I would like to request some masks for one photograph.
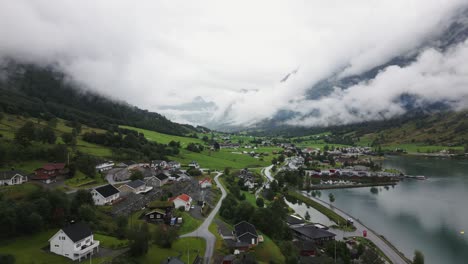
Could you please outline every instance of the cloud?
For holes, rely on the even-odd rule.
[[[405,67],[390,66],[382,70],[375,78],[350,87],[345,90],[338,88],[328,97],[318,100],[304,100],[292,107],[301,113],[298,117],[285,122],[292,125],[301,125],[306,126],[317,125],[346,124],[363,121],[386,119],[403,114],[407,111],[400,101],[401,95],[410,95],[415,98],[414,104],[421,106],[442,101],[448,102],[456,109],[460,110],[468,107],[468,62],[468,39],[466,41],[450,49],[443,53],[434,49],[427,49],[420,54],[415,62]],[[311,112],[317,112],[321,114],[313,116],[307,115]]]
[[[177,120],[191,120],[248,125],[271,117],[280,109],[308,109],[303,93],[318,81],[340,70],[344,76],[365,71],[395,56],[410,51],[440,32],[454,12],[466,4],[466,0],[408,0],[374,1],[370,0],[344,1],[239,1],[230,2],[210,1],[128,1],[16,0],[0,2],[0,56],[13,58],[19,61],[58,65],[71,79],[101,93],[166,115]],[[210,111],[177,109],[178,105],[189,103],[198,97],[216,104]],[[283,82],[279,82],[286,74],[298,68],[298,72]],[[342,96],[338,90],[330,102]],[[391,113],[397,113],[399,109],[392,109]],[[190,117],[191,111],[196,119]]]

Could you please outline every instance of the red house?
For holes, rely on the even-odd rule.
[[[43,181],[43,182],[48,184],[56,180],[56,177],[65,173],[66,173],[65,168],[65,163],[49,163],[44,165],[43,166],[43,167],[35,170],[35,175],[31,178],[34,180],[38,180]]]

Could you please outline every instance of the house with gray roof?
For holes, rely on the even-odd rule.
[[[14,170],[11,170],[7,171],[1,171],[0,174],[0,186],[12,185],[16,185],[24,183],[28,181],[28,178],[25,173],[18,171]]]

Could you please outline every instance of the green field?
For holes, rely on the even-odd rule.
[[[113,249],[122,248],[128,246],[129,241],[127,240],[120,240],[115,237],[105,235],[101,234],[94,234],[94,239],[100,241],[100,246]]]
[[[181,144],[181,146],[187,146],[190,142],[203,144],[204,142],[201,140],[197,138],[184,137],[172,135],[164,134],[157,132],[149,130],[143,129],[127,126],[119,126],[119,127],[127,129],[134,130],[140,133],[143,133],[146,138],[151,141],[156,141],[154,142],[166,144],[170,142],[171,141],[179,141]]]
[[[21,199],[33,192],[38,190],[42,187],[33,183],[25,183],[20,185],[5,186],[1,186],[0,189],[0,194],[2,194],[5,198],[14,199]]]
[[[189,233],[197,229],[202,223],[202,221],[193,217],[188,213],[186,212],[182,212],[181,215],[183,221],[182,225],[179,230],[179,235]]]
[[[206,245],[205,241],[201,238],[180,238],[172,244],[172,248],[169,249],[161,248],[155,245],[151,245],[148,252],[145,256],[138,258],[138,262],[142,264],[151,264],[160,263],[165,260],[169,257],[180,257],[180,259],[186,263],[192,263],[197,255],[203,256],[205,252]]]
[[[42,249],[49,246],[48,240],[58,231],[56,230],[49,230],[31,236],[18,238],[12,241],[5,241],[0,244],[0,254],[10,254],[14,256],[16,260],[16,263],[33,264],[62,264],[75,263],[67,258],[48,252]],[[110,259],[108,258],[93,258],[92,260],[94,264],[104,263]]]
[[[259,243],[254,249],[254,253],[256,257],[256,260],[260,263],[284,263],[285,259],[279,248],[270,238],[263,234],[264,241],[263,243]]]

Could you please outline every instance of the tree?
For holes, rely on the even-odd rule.
[[[78,209],[78,217],[81,221],[90,222],[94,222],[96,219],[96,214],[93,206],[88,204],[82,204]]]
[[[71,133],[63,133],[61,136],[62,139],[65,144],[70,145],[76,145],[76,137]]]
[[[139,170],[136,169],[131,172],[130,180],[134,181],[135,180],[142,180],[144,178],[143,173]]]
[[[229,167],[226,167],[224,170],[224,174],[226,175],[230,175],[230,171]]]
[[[258,207],[263,208],[264,206],[264,202],[263,198],[259,197],[256,199],[256,204]]]
[[[281,164],[282,163],[285,161],[285,157],[282,153],[278,158],[278,160]]]
[[[56,136],[54,130],[50,127],[47,126],[37,132],[39,132],[39,138],[42,143],[45,143],[54,144],[56,140]]]
[[[418,250],[416,250],[415,253],[413,260],[413,264],[424,264],[424,256],[422,252]]]
[[[147,223],[143,223],[140,227],[135,227],[129,231],[129,235],[128,236],[130,241],[129,250],[129,255],[133,257],[136,257],[144,255],[148,252],[150,235],[149,234],[149,229]]]
[[[163,248],[170,248],[172,247],[172,243],[177,240],[178,236],[178,232],[176,228],[170,227],[166,225],[162,224],[158,225],[157,226],[153,234],[153,242],[157,245]]]
[[[331,204],[332,203],[335,201],[335,197],[332,192],[331,194],[330,192],[329,196],[329,200]]]
[[[93,197],[92,199],[92,194],[87,190],[79,189],[75,194],[71,203],[71,210],[76,210],[82,206],[80,205],[89,205],[93,206],[94,204]]]
[[[5,264],[14,264],[16,260],[15,259],[14,255],[6,254],[0,254],[0,263]]]
[[[275,156],[272,160],[272,165],[276,165],[278,162],[277,158]]]
[[[305,220],[309,221],[311,218],[311,217],[308,211],[306,211],[305,218],[304,216]]]
[[[209,140],[208,136],[204,135],[202,138],[202,139],[204,142],[208,142]]]
[[[378,188],[374,187],[371,187],[370,190],[371,193],[374,194],[378,194],[379,191]]]
[[[82,172],[87,176],[93,178],[94,178],[96,174],[95,167],[97,162],[96,161],[92,156],[86,155],[79,155],[76,161],[76,166],[78,170]]]
[[[15,136],[15,142],[23,146],[28,146],[32,143],[29,143],[34,140],[36,136],[36,130],[34,125],[32,121],[28,121],[21,127],[16,131]]]
[[[123,216],[124,215],[119,215],[116,220],[117,228],[115,233],[116,233],[117,238],[122,239],[125,237],[126,229],[128,225],[128,221],[127,217]]]
[[[376,264],[383,264],[385,263],[375,250],[369,247],[365,247],[365,249],[360,258],[363,264],[371,264],[375,263]]]

